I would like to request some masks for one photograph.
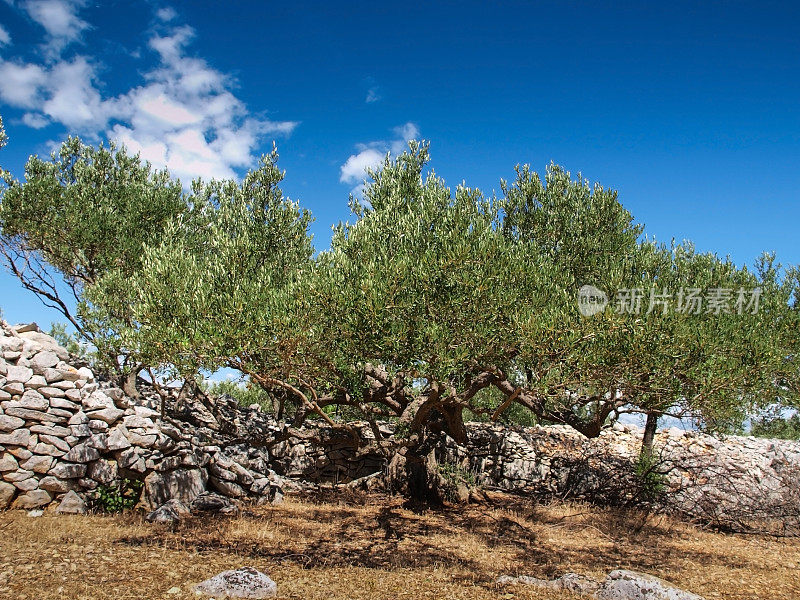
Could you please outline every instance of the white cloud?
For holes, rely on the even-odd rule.
[[[168,22],[173,20],[177,17],[177,13],[173,8],[169,7],[164,7],[156,11],[156,17],[160,20],[164,22]]]
[[[357,146],[359,152],[350,156],[340,168],[340,181],[349,184],[359,184],[364,180],[368,168],[376,168],[382,163],[386,155],[390,153],[394,155],[401,154],[407,146],[408,141],[419,137],[419,127],[410,121],[403,125],[393,129],[394,139],[377,141]],[[358,185],[353,191],[358,192],[362,186]]]
[[[156,65],[144,73],[142,83],[119,95],[108,97],[101,93],[98,64],[83,55],[68,59],[57,57],[45,65],[0,60],[0,99],[9,104],[29,111],[23,118],[23,124],[39,129],[52,122],[63,125],[69,132],[96,139],[104,135],[124,145],[158,168],[166,167],[186,185],[194,178],[234,178],[237,169],[252,166],[264,135],[288,135],[298,124],[292,121],[274,121],[254,117],[232,91],[236,82],[200,58],[188,56],[186,48],[196,34],[190,26],[161,26],[162,32],[152,35],[148,45],[157,55]],[[88,25],[76,15],[81,3],[62,0],[28,0],[23,7],[45,27],[52,46],[60,52],[69,41],[78,39]],[[156,15],[162,22],[175,19],[172,9],[160,9]],[[56,24],[58,14],[65,19],[65,23]]]
[[[366,148],[357,154],[350,156],[341,168],[340,181],[345,183],[354,184],[360,182],[366,175],[367,169],[371,168],[375,168],[380,165],[386,156],[386,152],[381,152],[373,148]]]
[[[11,39],[10,35],[4,27],[0,24],[0,46],[6,45],[10,43]]]
[[[102,100],[100,93],[95,86],[95,73],[94,68],[85,57],[79,56],[68,62],[60,62],[55,64],[48,74],[46,86],[48,97],[40,109],[54,121],[61,123],[71,131],[93,133],[105,126],[112,103]]]
[[[47,76],[43,68],[35,64],[22,64],[0,60],[0,80],[3,84],[0,88],[0,99],[13,106],[24,108],[33,108],[38,101],[40,88],[44,85]]]
[[[25,113],[22,118],[22,122],[29,127],[36,129],[41,129],[45,127],[50,123],[49,119],[43,115],[36,113]]]
[[[51,54],[55,55],[72,42],[79,40],[83,31],[89,27],[87,23],[78,17],[77,12],[86,5],[84,0],[27,0],[22,3],[22,6],[29,16],[46,30],[48,37],[46,47]]]

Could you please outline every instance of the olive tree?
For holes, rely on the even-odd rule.
[[[308,300],[304,290],[312,265],[312,241],[308,229],[312,215],[284,196],[279,186],[284,174],[277,167],[277,151],[263,157],[259,166],[247,174],[240,183],[231,180],[196,183],[189,198],[193,210],[168,222],[159,243],[144,248],[141,269],[126,283],[133,288],[132,306],[133,324],[122,331],[122,339],[153,364],[184,378],[195,378],[200,370],[213,371],[222,367],[233,367],[251,378],[252,382],[269,390],[295,390],[300,377],[309,375],[313,366],[304,352],[310,345],[310,324],[306,316]],[[100,290],[113,296],[102,300],[104,305],[114,302],[113,292],[126,282],[107,280]],[[307,396],[295,396],[295,400],[320,413]]]
[[[130,324],[130,304],[132,288],[126,281],[140,268],[144,248],[160,238],[166,224],[188,209],[180,183],[171,179],[167,171],[158,171],[113,143],[96,147],[83,144],[78,138],[70,138],[47,160],[32,155],[26,163],[24,180],[19,181],[5,171],[4,187],[0,192],[0,255],[6,268],[47,306],[60,311],[82,338],[95,347],[102,366],[127,383],[127,390],[133,391],[131,383],[142,366],[141,359],[120,343],[119,329]],[[121,283],[115,291],[113,306],[92,303],[88,293],[112,272]]]

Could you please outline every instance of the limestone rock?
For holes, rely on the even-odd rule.
[[[3,474],[3,478],[10,483],[17,483],[26,479],[30,479],[33,475],[33,471],[29,471],[25,469],[18,469],[15,471],[8,471]]]
[[[12,454],[4,452],[0,454],[0,473],[15,471],[19,468],[18,462]]]
[[[608,575],[597,594],[597,600],[704,600],[701,596],[682,590],[654,576],[627,570],[615,570]]]
[[[164,473],[154,472],[149,474],[145,479],[145,497],[151,507],[159,507],[171,499],[176,499],[188,505],[199,495],[205,491],[207,476],[205,470],[197,469],[176,469],[176,470]]]
[[[251,567],[243,567],[236,570],[226,571],[200,583],[193,587],[195,595],[219,598],[233,598],[260,599],[277,597],[277,584],[265,574]]]
[[[75,491],[70,490],[62,499],[56,511],[59,514],[86,514],[87,511],[85,502]]]
[[[8,432],[12,432],[21,427],[25,424],[24,419],[7,415],[3,414],[5,415],[0,415],[0,432],[4,433]]]
[[[39,331],[33,331],[23,332],[17,331],[24,341],[33,342],[33,346],[43,351],[49,351],[55,353],[59,359],[65,361],[70,359],[68,352],[57,343],[55,339],[50,336]]]
[[[43,376],[39,375],[35,375],[25,384],[25,388],[37,390],[47,386],[47,381]]]
[[[87,464],[58,462],[48,473],[60,479],[77,479],[83,477],[87,471]]]
[[[247,495],[245,491],[240,486],[235,483],[212,476],[208,478],[210,486],[226,496],[237,498],[241,498]]]
[[[73,447],[63,458],[65,461],[77,463],[87,463],[96,460],[101,457],[98,450],[89,446],[85,443]]]
[[[31,458],[20,464],[20,468],[32,471],[39,474],[45,474],[50,470],[55,459],[51,456],[45,456],[33,455]]]
[[[114,408],[113,400],[101,391],[96,391],[86,397],[82,400],[83,409],[88,413],[90,411]]]
[[[46,382],[46,383],[50,384],[61,381],[65,378],[61,371],[55,368],[49,368],[44,370],[43,376]]]
[[[26,391],[22,396],[16,405],[22,408],[39,411],[47,411],[50,407],[49,401],[38,391],[30,389]]]
[[[45,387],[39,388],[38,392],[48,399],[53,398],[65,398],[65,392],[62,388],[54,387],[47,386]]]
[[[29,491],[17,497],[12,506],[15,508],[27,510],[34,509],[49,504],[52,500],[52,495],[45,490],[39,489]]]
[[[116,461],[112,461],[100,459],[89,464],[86,472],[86,476],[95,481],[101,484],[108,485],[117,478],[118,470]]]
[[[21,383],[23,385],[29,381],[33,375],[33,370],[27,367],[21,366],[13,366],[8,368],[6,376],[7,381],[11,383]]]
[[[190,515],[190,510],[181,502],[175,499],[171,499],[155,510],[149,513],[145,518],[147,521],[157,523],[173,523],[182,520]]]
[[[101,420],[109,425],[113,425],[117,421],[124,415],[124,411],[113,407],[100,410],[92,411],[86,413],[90,420]]]
[[[123,450],[129,448],[131,444],[125,435],[127,431],[122,424],[117,427],[108,435],[106,443],[108,450],[114,451],[119,450]]]
[[[6,509],[11,503],[17,490],[12,484],[0,480],[0,510]]]
[[[237,516],[242,513],[238,504],[226,497],[210,492],[206,492],[199,495],[191,504],[191,510],[195,512],[219,514],[229,516]]]
[[[36,354],[31,360],[31,367],[36,374],[43,375],[46,369],[55,367],[59,361],[59,357],[53,352],[45,350]]]
[[[0,445],[7,446],[27,446],[31,437],[30,431],[26,429],[17,429],[11,433],[7,434],[0,434]]]

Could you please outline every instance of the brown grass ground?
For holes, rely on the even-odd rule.
[[[149,525],[140,515],[71,517],[48,515],[34,519],[19,511],[0,512],[0,596],[3,600],[90,599],[175,599],[191,597],[190,586],[221,571],[251,565],[267,573],[279,583],[279,597],[310,600],[365,599],[575,599],[569,594],[544,592],[522,586],[499,588],[493,582],[502,574],[554,577],[569,571],[600,576],[618,567],[652,573],[709,599],[800,599],[800,541],[709,532],[666,518],[573,505],[534,506],[514,499],[495,497],[487,504],[426,511],[409,511],[397,499],[374,496],[340,496],[312,501],[292,499],[281,505],[254,508],[238,519],[207,518],[192,520],[173,527]]]

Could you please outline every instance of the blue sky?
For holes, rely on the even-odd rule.
[[[239,176],[276,142],[286,174],[284,190],[314,212],[317,248],[328,245],[331,224],[348,217],[347,194],[359,183],[363,166],[412,137],[430,140],[434,169],[454,186],[463,180],[490,193],[522,162],[541,172],[551,160],[620,192],[621,201],[656,239],[692,239],[701,250],[731,255],[738,263],[750,263],[763,250],[774,250],[785,263],[800,263],[797,229],[800,218],[800,9],[796,3],[745,2],[651,3],[488,2],[400,3],[359,3],[171,2],[90,2],[70,0],[0,1],[0,107],[11,142],[0,154],[0,164],[20,176],[27,155],[47,152],[70,132],[92,141],[117,139],[185,179],[195,176]],[[10,322],[58,320],[4,273],[0,275],[0,304]]]

